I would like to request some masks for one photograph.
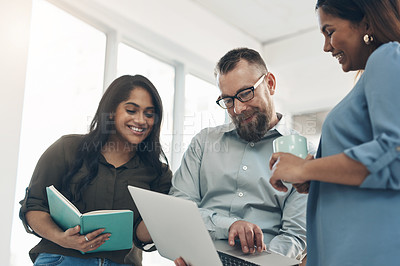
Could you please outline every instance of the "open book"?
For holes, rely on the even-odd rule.
[[[130,210],[99,210],[88,212],[83,214],[64,196],[52,185],[46,188],[51,218],[64,230],[80,224],[80,234],[84,235],[100,228],[105,228],[104,233],[111,233],[110,239],[107,241],[94,251],[89,251],[88,253],[94,252],[119,250],[132,248],[133,228],[133,212]]]

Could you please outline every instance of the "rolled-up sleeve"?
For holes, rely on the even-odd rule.
[[[52,185],[60,188],[62,178],[65,174],[67,170],[64,155],[64,145],[65,137],[62,137],[48,148],[43,154],[39,160],[36,166],[29,186],[26,190],[25,198],[20,202],[21,206],[19,214],[20,218],[22,221],[27,232],[32,233],[32,232],[27,223],[25,216],[26,212],[31,211],[40,211],[49,212],[47,200],[46,187]]]
[[[345,150],[345,154],[351,158],[360,162],[366,166],[370,173],[361,185],[362,188],[383,189],[387,189],[400,190],[400,101],[400,51],[396,51],[385,49],[379,49],[373,54],[368,62],[364,75],[365,94],[373,135],[373,140]]]
[[[359,161],[366,166],[370,173],[363,182],[360,187],[364,188],[389,189],[400,190],[400,145],[399,140],[393,139],[383,133],[383,134],[375,139],[375,140],[345,151],[346,155],[355,160]]]

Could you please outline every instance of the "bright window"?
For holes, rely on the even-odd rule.
[[[42,153],[56,140],[65,134],[78,133],[82,134],[87,133],[90,122],[95,112],[103,90],[103,83],[106,37],[103,33],[43,0],[33,0],[31,32],[23,113],[16,196],[11,246],[11,265],[32,265],[27,252],[38,242],[39,238],[26,233],[18,216],[19,206],[18,202],[23,198],[25,189],[28,185],[35,166]]]
[[[185,115],[184,119],[183,144],[184,151],[186,149],[194,135],[198,133],[202,129],[208,127],[212,127],[223,124],[226,118],[226,111],[219,107],[216,103],[216,101],[220,93],[219,89],[215,85],[205,81],[193,75],[189,74],[186,75],[185,96]]]

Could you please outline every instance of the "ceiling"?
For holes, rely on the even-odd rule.
[[[191,0],[238,29],[254,38],[259,42],[264,45],[279,41],[309,32],[315,30],[317,26],[314,8],[317,0],[245,0]]]

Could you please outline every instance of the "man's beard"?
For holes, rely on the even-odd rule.
[[[257,117],[255,120],[248,123],[244,123],[243,121],[247,114],[242,114],[232,118],[238,133],[241,138],[249,142],[258,142],[268,131],[271,118],[265,113],[258,110],[253,114]]]

